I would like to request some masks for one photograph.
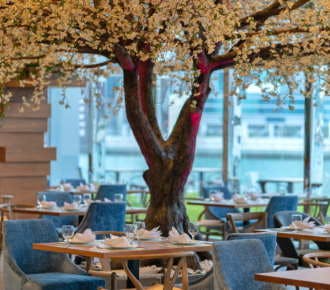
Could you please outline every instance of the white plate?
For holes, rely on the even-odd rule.
[[[89,244],[95,242],[93,241],[86,242],[82,241],[75,241],[69,240],[68,242],[71,244]]]
[[[69,208],[64,209],[66,208],[63,208],[64,211],[79,211],[82,209],[79,208],[72,209],[74,208],[71,209]]]
[[[158,238],[137,238],[138,241],[161,241],[161,237],[156,237]]]
[[[136,245],[124,246],[126,247],[122,246],[113,246],[102,243],[100,243],[97,245],[99,248],[106,249],[134,249],[138,248],[138,247],[137,243]]]
[[[177,245],[187,246],[188,245],[194,245],[199,244],[202,242],[200,241],[194,241],[190,242],[171,242],[172,244]]]

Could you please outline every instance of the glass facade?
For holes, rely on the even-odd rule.
[[[259,179],[293,179],[293,192],[299,193],[303,192],[304,162],[304,139],[305,105],[304,98],[299,95],[295,96],[295,110],[289,110],[287,106],[278,107],[275,100],[263,101],[260,93],[256,87],[251,86],[241,94],[246,97],[236,102],[240,113],[231,120],[228,126],[234,126],[236,139],[239,140],[239,152],[235,152],[236,171],[233,176],[239,179],[241,191],[248,190],[253,187],[261,191]],[[50,99],[53,106],[53,117],[50,124],[50,145],[61,146],[58,135],[55,131],[69,132],[62,129],[65,124],[76,122],[79,145],[74,153],[78,156],[76,163],[77,170],[84,178],[105,182],[126,182],[131,185],[140,186],[144,184],[141,173],[147,167],[137,145],[125,116],[124,104],[118,101],[122,96],[122,92],[118,89],[122,84],[122,75],[114,75],[98,85],[100,92],[108,103],[119,103],[114,110],[115,114],[104,115],[104,111],[95,109],[96,100],[91,100],[86,104],[81,100],[87,97],[91,98],[89,89],[85,89],[83,95],[81,89],[76,89],[72,102],[71,109],[78,104],[78,109],[67,114],[58,112],[62,109],[53,100],[61,91],[54,89],[50,90]],[[212,76],[211,87],[212,91],[206,104],[198,136],[196,156],[194,164],[194,170],[187,185],[187,191],[198,191],[201,179],[206,183],[217,181],[221,178],[223,148],[224,116],[223,110],[224,104],[224,77],[222,72],[218,72]],[[155,102],[160,127],[164,136],[168,135],[187,96],[181,92],[170,76],[157,77],[155,92],[156,97]],[[324,168],[322,164],[322,192],[326,194],[330,191],[330,140],[329,136],[330,124],[330,101],[326,96],[322,96],[322,103],[313,102],[313,106],[317,106],[317,115],[313,115],[315,120],[318,118],[318,127],[311,137],[318,142],[313,152],[322,152],[321,157],[314,153],[314,159],[324,159]],[[268,191],[287,191],[286,182],[280,183],[270,183],[266,186]],[[54,165],[51,178],[51,183],[56,183],[59,179],[73,175],[67,172],[61,178],[60,169]],[[320,163],[314,162],[312,171],[319,175]],[[66,158],[60,149],[58,159]],[[57,118],[57,114],[61,114],[61,122],[53,121]]]

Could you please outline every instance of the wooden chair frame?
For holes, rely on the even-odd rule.
[[[326,267],[330,267],[330,261],[329,263],[323,262],[318,259],[322,258],[326,258],[330,259],[330,252],[328,251],[320,251],[316,252],[310,253],[304,255],[303,257],[303,261],[306,263],[312,268]]]
[[[267,215],[265,212],[247,212],[245,213],[233,213],[227,214],[227,219],[230,230],[234,233],[244,232],[245,233],[252,232],[256,229],[260,228],[264,228],[266,227]],[[257,220],[257,221],[251,224],[247,224],[246,226],[243,226],[243,229],[239,229],[236,224],[236,222],[241,221],[244,223],[247,223],[252,220]]]

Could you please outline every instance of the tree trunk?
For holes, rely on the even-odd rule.
[[[180,232],[188,232],[189,221],[184,203],[184,187],[192,168],[195,152],[197,134],[205,102],[209,93],[209,81],[211,72],[205,55],[201,55],[197,65],[201,72],[196,79],[191,96],[185,103],[169,138],[165,141],[161,135],[157,122],[152,93],[152,82],[153,64],[149,61],[134,61],[122,48],[118,48],[117,56],[124,71],[124,79],[125,101],[127,118],[139,146],[148,166],[148,170],[144,172],[144,178],[149,188],[151,195],[150,204],[147,211],[146,224],[149,229],[159,226],[163,235],[167,236],[173,226]]]
[[[144,177],[148,185],[150,192],[150,205],[149,205],[145,221],[148,229],[150,229],[159,226],[163,235],[167,236],[172,227],[174,227],[181,232],[188,232],[188,225],[189,221],[184,203],[184,186],[186,182],[186,176],[170,168],[173,162],[168,161],[165,167],[163,166],[157,170],[149,170],[144,173]]]

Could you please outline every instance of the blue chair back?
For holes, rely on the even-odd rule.
[[[82,232],[89,227],[92,231],[123,231],[124,229],[126,209],[126,204],[123,202],[109,203],[111,202],[95,202],[91,203],[85,216],[82,221],[77,228],[77,232]]]
[[[275,196],[271,197],[271,198],[266,209],[267,217],[267,227],[272,228],[275,226],[274,223],[274,214],[281,211],[286,211],[290,210],[291,211],[295,211],[297,210],[298,202],[298,197],[294,195],[288,195],[284,196]]]
[[[115,199],[115,195],[116,193],[120,193],[124,195],[124,200],[126,200],[127,190],[126,184],[103,184],[105,185],[100,185],[100,186],[97,192],[96,197],[97,200],[103,200],[106,198],[113,201]]]
[[[76,179],[72,178],[70,179],[66,179],[62,180],[62,183],[68,183],[72,185],[73,187],[77,187],[81,185],[82,183],[82,185],[86,185],[86,183],[85,179]]]
[[[7,250],[9,259],[19,267],[24,273],[28,274],[52,272],[56,272],[64,259],[65,255],[48,252],[35,250],[32,249],[32,243],[58,242],[58,235],[54,226],[50,221],[40,219],[38,220],[13,220],[5,221],[3,230],[4,236],[4,246]]]
[[[266,272],[271,272],[273,269],[272,265],[269,260],[267,253],[263,244],[260,240],[252,239],[248,239],[244,240],[222,241],[214,243],[214,281],[215,285],[214,289],[226,289],[230,290],[239,289],[249,290],[280,289],[277,285],[276,288],[269,284],[256,281],[253,276],[257,273]]]
[[[65,201],[66,202],[71,203],[73,202],[73,195],[71,192],[53,191],[48,191],[44,192],[38,192],[37,194],[37,198],[38,198],[43,195],[45,195],[47,201],[51,201],[56,202],[58,206],[63,206]],[[64,225],[70,225],[77,226],[78,224],[78,220],[79,220],[78,216],[60,216],[62,217],[57,216],[43,215],[42,218],[45,219],[49,220],[53,222],[56,228],[60,228]]]
[[[209,198],[212,191],[216,191],[221,192],[224,194],[224,198],[226,199],[230,199],[232,198],[232,194],[226,186],[218,185],[213,185],[211,186],[204,186],[203,185],[201,194],[203,198]]]
[[[272,233],[268,232],[270,233],[234,233],[230,234],[227,236],[227,240],[236,240],[255,239],[260,240],[263,244],[267,252],[271,264],[275,263],[274,262],[276,251],[276,233]]]
[[[219,207],[208,207],[208,211],[210,214],[206,213],[206,218],[212,219],[215,218],[223,220],[225,220],[227,214],[230,213],[235,213],[240,212],[236,209]],[[226,199],[230,199],[232,198],[232,194],[228,189],[226,186],[218,185],[214,185],[210,186],[206,186],[202,187],[202,197],[205,198],[209,198],[212,191],[216,191],[221,192],[224,194],[224,198]]]

